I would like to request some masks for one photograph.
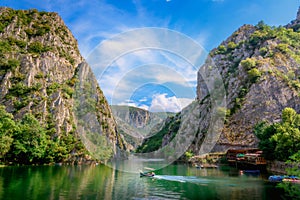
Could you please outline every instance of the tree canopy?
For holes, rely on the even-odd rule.
[[[281,122],[272,124],[268,124],[264,122],[259,123],[255,128],[255,132],[257,136],[260,140],[259,146],[264,152],[266,158],[272,160],[277,159],[275,160],[286,161],[293,157],[296,161],[300,162],[300,156],[296,156],[300,154],[300,114],[297,114],[295,110],[287,107],[282,112],[282,118]]]

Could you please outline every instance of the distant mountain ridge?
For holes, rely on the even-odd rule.
[[[131,150],[135,149],[141,142],[144,138],[158,131],[162,125],[165,119],[169,116],[176,115],[173,113],[168,113],[150,112],[146,110],[139,108],[130,106],[116,105],[111,105],[112,112],[117,124],[117,128],[120,133],[124,135],[125,141],[132,145]]]

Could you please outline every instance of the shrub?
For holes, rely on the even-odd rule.
[[[256,66],[256,61],[254,59],[250,58],[246,58],[246,59],[241,61],[240,63],[242,66],[243,67],[248,70],[249,70]]]
[[[235,49],[237,46],[238,45],[233,42],[229,42],[227,46],[228,49],[231,50]]]
[[[267,54],[268,50],[266,47],[263,47],[259,49],[260,54],[263,56],[265,56]]]
[[[44,46],[42,43],[38,42],[34,42],[30,44],[28,48],[28,52],[32,53],[36,53],[39,54],[44,52],[51,51],[52,49],[52,48],[48,46]]]
[[[20,61],[16,59],[8,59],[10,60],[1,59],[0,62],[0,68],[6,70],[12,70],[19,66],[20,65]]]
[[[258,69],[254,68],[250,70],[249,69],[248,74],[249,78],[252,83],[256,82],[258,79],[259,78],[260,78],[262,74],[261,73]]]
[[[291,54],[293,52],[289,49],[289,45],[287,44],[281,43],[277,45],[276,48],[277,49],[281,51],[283,53]]]
[[[218,48],[217,52],[215,53],[220,54],[225,54],[227,51],[226,47],[224,45],[220,45]]]
[[[28,48],[28,51],[31,53],[42,53],[44,48],[42,44],[43,43],[38,42],[34,42],[30,44]]]
[[[48,86],[46,90],[48,95],[50,95],[54,92],[58,90],[60,87],[61,86],[57,83],[53,83],[49,86]]]
[[[0,41],[0,53],[10,52],[11,50],[11,46],[8,41]]]

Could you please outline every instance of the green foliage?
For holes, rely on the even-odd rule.
[[[217,50],[216,53],[219,54],[225,54],[227,52],[227,48],[223,45],[220,45]]]
[[[62,89],[66,98],[71,98],[72,97],[74,93],[74,89],[68,85],[66,84],[65,83],[62,87]]]
[[[23,96],[31,91],[31,88],[25,85],[23,84],[25,83],[19,82],[18,83],[14,85],[9,89],[10,93],[9,94],[11,95],[20,97]]]
[[[22,163],[27,163],[38,162],[42,160],[44,158],[47,146],[48,140],[45,130],[35,118],[32,114],[25,114],[20,123],[20,130],[18,133],[14,135],[14,139],[12,151],[16,158],[18,160]]]
[[[280,183],[276,186],[284,189],[286,196],[288,196],[290,200],[291,199],[300,199],[300,186],[299,184],[287,183],[283,182],[285,183]],[[294,167],[286,169],[288,175],[291,175],[300,177],[300,171],[298,166],[300,162],[300,149],[299,151],[291,156],[287,162],[289,164],[294,166]]]
[[[20,66],[20,61],[16,59],[0,59],[0,69],[7,71],[9,70],[13,70],[19,66]]]
[[[107,139],[105,135],[101,135],[98,133],[91,133],[89,132],[85,134],[88,140],[88,148],[92,154],[93,157],[96,158],[101,159],[101,161],[106,161],[110,159],[112,157],[113,153],[112,145],[110,143]]]
[[[229,42],[227,45],[228,50],[232,50],[236,48],[238,45],[233,42]]]
[[[256,65],[256,60],[252,58],[246,58],[246,59],[241,61],[240,63],[244,69],[249,70],[255,67]]]
[[[15,12],[17,12],[11,9],[7,9],[7,11],[2,13],[0,16],[0,33],[3,32],[6,27],[10,24],[13,19],[15,15]]]
[[[43,46],[43,44],[39,42],[35,42],[31,43],[28,47],[28,52],[30,53],[34,53],[39,54],[44,52],[51,51],[52,49],[52,48],[47,46]]]
[[[46,88],[47,94],[47,95],[51,95],[54,91],[55,92],[60,88],[60,84],[55,82],[53,83]]]
[[[3,40],[5,41],[0,40],[0,53],[2,53],[3,54],[11,51],[11,44],[10,46],[9,41]]]
[[[186,151],[188,152],[184,152],[186,153],[184,154],[188,161],[190,159],[195,155],[190,151]]]
[[[297,154],[300,149],[300,129],[299,131],[300,123],[300,115],[296,113],[295,109],[289,108],[285,108],[282,112],[282,122],[269,125],[262,123],[258,124],[255,128],[255,133],[260,140],[259,146],[264,152],[266,158],[271,159],[277,159],[281,161],[285,161],[295,154]]]
[[[299,120],[298,116],[295,110],[292,108],[291,108],[288,107],[284,109],[282,113],[282,121],[283,123],[287,123],[293,125],[294,125],[295,122],[299,127],[300,125],[300,124],[297,123],[299,123],[298,119]]]
[[[254,83],[260,78],[262,74],[261,73],[258,69],[254,68],[250,70],[248,70],[248,75],[251,82]]]
[[[6,153],[8,153],[11,147],[13,140],[13,135],[17,130],[18,132],[18,128],[16,124],[13,119],[13,117],[11,114],[7,113],[4,106],[0,105],[0,159],[5,157]]]
[[[142,145],[137,148],[136,151],[138,153],[152,152],[157,150],[162,147],[162,141],[164,136],[168,134],[171,135],[170,140],[171,140],[176,136],[177,132],[179,129],[181,121],[179,120],[177,115],[177,117],[173,117],[173,116],[169,118],[163,128],[156,134],[145,140],[142,144]]]
[[[48,24],[44,24],[36,23],[33,25],[33,28],[35,28],[35,36],[42,36],[49,32],[51,28]]]
[[[263,56],[265,56],[267,54],[268,50],[266,47],[263,47],[259,49],[260,54]]]
[[[34,77],[38,79],[45,77],[44,76],[43,72],[38,72],[40,73],[37,73]]]
[[[13,107],[17,110],[19,110],[24,107],[28,105],[30,99],[28,98],[24,98],[20,100],[16,100],[13,105],[15,106]]]
[[[276,48],[277,49],[283,53],[290,54],[292,54],[292,52],[289,48],[289,45],[285,43],[281,43],[277,45]]]
[[[4,106],[0,106],[0,161],[5,162],[11,162],[23,164],[44,163],[59,162],[63,161],[70,156],[70,153],[76,149],[77,151],[82,153],[85,152],[84,147],[80,141],[74,136],[74,130],[67,134],[63,132],[59,137],[56,134],[56,128],[45,129],[40,123],[32,114],[25,114],[21,120],[22,121],[15,121],[11,113],[7,113]]]
[[[260,44],[268,39],[273,38],[276,36],[276,31],[274,29],[267,25],[262,21],[256,25],[257,30],[251,35],[249,40],[250,44],[254,46],[260,43]]]
[[[19,40],[13,37],[8,37],[7,40],[11,46],[16,45],[21,48],[25,48],[27,44],[27,42],[22,40]]]

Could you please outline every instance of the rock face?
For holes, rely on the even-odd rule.
[[[65,25],[61,18],[55,13],[39,12],[36,10],[23,11],[21,10],[17,11],[9,8],[0,8],[0,66],[0,100],[1,104],[5,105],[7,111],[13,114],[16,120],[21,118],[25,113],[32,113],[40,122],[45,127],[55,130],[51,136],[53,138],[57,138],[71,134],[76,138],[74,142],[78,143],[79,138],[77,130],[77,122],[81,119],[77,119],[75,113],[76,109],[74,106],[78,100],[74,98],[76,92],[77,86],[85,72],[90,70],[88,65],[84,61],[78,49],[77,42],[70,31]],[[110,108],[106,101],[104,95],[97,84],[96,93],[94,94],[97,114],[98,123],[106,125],[101,128],[101,134],[105,134],[109,139],[113,145],[113,153],[116,154],[116,149],[118,145],[123,150],[123,142],[116,131],[116,125],[112,117]],[[79,155],[78,151],[74,149],[72,155]]]
[[[208,70],[216,70],[222,77],[226,93],[227,100],[225,123],[218,141],[213,151],[223,151],[229,148],[257,147],[258,141],[254,133],[254,126],[260,122],[265,121],[272,123],[280,120],[282,110],[286,107],[290,107],[299,112],[300,108],[299,85],[300,87],[299,76],[300,57],[298,53],[300,49],[300,33],[298,32],[299,22],[299,11],[297,18],[285,27],[280,27],[276,28],[267,26],[262,21],[255,26],[245,25],[240,28],[217,48],[211,51],[210,55],[215,65],[206,64],[200,69],[198,78],[197,97],[198,101],[201,102],[210,95],[200,74],[200,72]],[[201,120],[201,122],[209,120],[206,118]],[[202,130],[207,128],[201,126]],[[196,148],[192,149],[198,153]]]

